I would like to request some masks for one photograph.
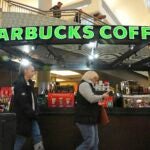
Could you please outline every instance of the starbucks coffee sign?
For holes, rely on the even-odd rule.
[[[28,43],[32,43],[37,44],[35,43],[44,44],[44,43],[51,44],[84,44],[89,42],[90,41],[98,41],[99,43],[108,44],[139,44],[145,41],[146,42],[150,40],[150,27],[148,26],[116,26],[104,25],[100,26],[82,25],[61,25],[59,26],[35,26],[25,27],[5,28],[0,28],[0,43],[6,44],[8,43],[17,44],[17,42]]]

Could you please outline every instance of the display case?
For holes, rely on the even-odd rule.
[[[135,95],[133,94],[137,95],[150,94],[150,87],[146,87],[141,85],[136,81],[130,80],[126,81],[122,81],[120,84],[121,93],[127,95]]]
[[[150,95],[123,95],[123,104],[124,108],[150,108]]]
[[[6,110],[10,109],[9,108],[10,101],[12,96],[12,87],[0,87],[0,112]]]

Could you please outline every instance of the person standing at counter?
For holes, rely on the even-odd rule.
[[[24,144],[26,140],[26,138],[32,136],[34,144],[34,150],[44,150],[44,148],[41,135],[39,126],[37,122],[38,109],[37,106],[36,98],[34,93],[34,89],[33,82],[31,79],[35,73],[34,67],[30,64],[26,66],[21,66],[18,78],[15,82],[14,85],[14,89],[13,110],[16,114],[17,123],[16,121],[17,127],[17,133],[16,140],[14,146],[14,150],[22,150]]]
[[[94,86],[96,85],[99,79],[99,75],[94,71],[87,71],[82,77],[82,79],[79,85],[78,90],[76,96],[76,104],[75,108],[76,108],[75,116],[75,120],[76,124],[80,131],[84,141],[83,140],[82,144],[77,147],[76,150],[98,150],[99,139],[98,134],[99,113],[100,112],[98,104],[98,101],[101,101],[109,96],[108,92],[107,92],[102,95],[96,95]]]

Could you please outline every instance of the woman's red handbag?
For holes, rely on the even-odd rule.
[[[102,106],[100,106],[100,111],[99,120],[100,124],[105,125],[107,125],[110,121],[106,111],[104,107]]]

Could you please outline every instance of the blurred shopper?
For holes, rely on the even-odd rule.
[[[94,17],[101,20],[101,19],[105,19],[106,17],[106,15],[101,15],[98,11],[98,13],[93,14]]]
[[[98,105],[98,101],[101,101],[109,96],[107,92],[102,95],[95,95],[95,89],[94,87],[97,83],[99,79],[99,78],[98,74],[94,71],[87,71],[83,76],[81,81],[79,85],[78,91],[76,95],[76,107],[75,120],[76,124],[80,131],[84,141],[82,141],[84,142],[75,149],[78,150],[98,150],[99,139],[98,135],[98,131],[99,115],[100,109]]]
[[[18,78],[15,82],[14,85],[14,99],[13,110],[16,114],[17,124],[17,134],[15,143],[14,148],[14,150],[22,150],[24,144],[26,140],[26,138],[32,136],[34,144],[34,150],[44,150],[43,144],[42,142],[42,138],[37,120],[38,112],[37,101],[36,97],[34,93],[33,81],[31,79],[35,73],[34,67],[31,64],[26,66],[21,66]]]
[[[74,22],[81,23],[81,13],[83,12],[82,9],[79,9],[79,11],[75,13]]]
[[[53,17],[60,18],[61,18],[61,8],[63,4],[64,3],[58,2],[57,5],[56,5],[51,8],[50,7],[50,11],[53,11]]]
[[[97,21],[101,20],[99,21],[101,21],[106,18],[106,15],[103,15],[98,12],[98,13],[93,14],[94,19],[94,23],[95,25],[99,25]]]

